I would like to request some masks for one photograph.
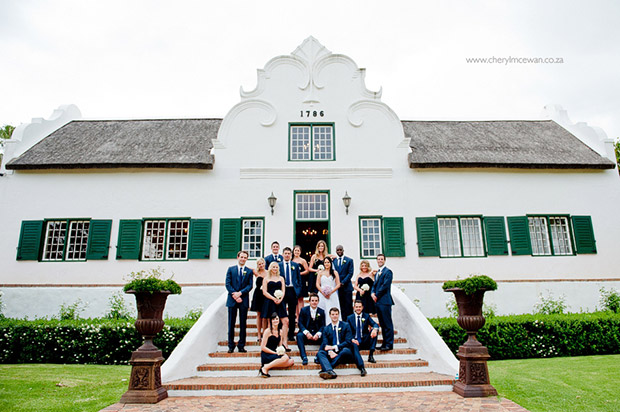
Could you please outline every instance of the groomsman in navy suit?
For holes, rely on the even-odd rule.
[[[296,338],[302,360],[303,365],[308,365],[308,360],[306,355],[305,344],[321,344],[322,329],[325,324],[325,313],[323,309],[318,308],[319,298],[316,293],[310,292],[309,295],[309,306],[305,306],[300,310],[298,322],[299,330]],[[318,363],[318,359],[315,358],[315,363]]]
[[[363,302],[357,299],[354,304],[354,313],[347,318],[347,321],[353,333],[352,346],[353,353],[357,364],[364,364],[360,354],[360,350],[369,350],[368,362],[373,363],[377,363],[373,355],[376,347],[379,325],[373,320],[371,316],[363,311]]]
[[[246,338],[247,314],[249,306],[249,293],[252,288],[253,271],[245,267],[246,262],[248,258],[248,251],[241,251],[237,253],[238,264],[228,268],[225,283],[228,294],[226,306],[228,307],[228,353],[232,353],[235,347],[234,338],[234,333],[237,316],[238,311],[240,328],[239,339],[237,346],[239,352],[247,352],[245,348]]]
[[[279,263],[280,269],[280,274],[285,280],[286,285],[285,290],[284,302],[288,311],[288,320],[289,324],[288,335],[288,340],[295,340],[295,332],[296,309],[299,295],[301,297],[301,267],[296,263],[292,261],[292,251],[290,247],[285,247],[283,251],[283,260]]]
[[[322,343],[317,355],[321,368],[319,376],[324,379],[333,379],[337,377],[336,373],[332,369],[342,363],[346,363],[355,362],[363,377],[367,375],[363,362],[357,363],[353,355],[351,348],[352,333],[349,324],[346,322],[339,321],[339,308],[331,308],[329,312],[331,323],[324,326]]]
[[[279,252],[280,246],[278,241],[273,241],[271,245],[271,247],[272,253],[264,257],[265,261],[265,269],[268,270],[269,266],[272,262],[281,263],[283,259],[283,256],[279,254]]]
[[[353,313],[352,306],[352,295],[353,291],[352,278],[354,271],[354,263],[352,259],[344,255],[344,249],[342,245],[338,245],[336,248],[336,252],[337,256],[334,260],[334,269],[338,272],[341,285],[338,291],[340,306],[342,314],[342,319],[346,319]]]
[[[385,266],[385,254],[379,254],[376,259],[379,269],[375,276],[375,281],[371,290],[371,296],[376,304],[377,313],[380,326],[382,330],[383,340],[383,345],[378,349],[381,351],[393,350],[394,338],[394,332],[392,318],[392,306],[394,302],[391,295],[391,286],[393,278],[393,274],[391,270]]]

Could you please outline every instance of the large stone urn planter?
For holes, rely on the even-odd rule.
[[[123,394],[120,403],[156,403],[168,397],[167,390],[161,385],[161,372],[160,367],[164,360],[162,353],[153,343],[153,338],[164,328],[163,313],[167,297],[171,293],[167,291],[160,291],[152,293],[129,290],[125,293],[134,294],[136,298],[138,317],[135,323],[136,328],[144,340],[143,345],[133,352],[130,362],[132,367],[128,391]]]
[[[482,313],[482,309],[484,293],[490,289],[481,289],[468,296],[462,288],[449,288],[444,291],[454,293],[458,308],[459,315],[457,319],[459,326],[466,330],[468,337],[466,342],[460,346],[457,355],[460,361],[459,370],[459,377],[453,387],[454,392],[464,397],[484,397],[497,395],[496,389],[490,384],[487,363],[490,358],[487,348],[477,340],[476,333],[485,323],[485,319]]]

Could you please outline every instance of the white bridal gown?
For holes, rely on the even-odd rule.
[[[319,290],[319,302],[318,306],[324,310],[326,315],[326,324],[331,323],[331,319],[329,315],[329,310],[334,307],[338,308],[340,311],[340,306],[339,301],[338,292],[332,293],[327,300]],[[335,278],[333,278],[327,274],[321,276],[320,281],[321,289],[326,286],[332,287],[332,291],[336,287],[336,283]],[[338,319],[342,320],[341,312]]]

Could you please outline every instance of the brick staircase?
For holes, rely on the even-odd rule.
[[[302,365],[296,341],[289,341],[289,347],[293,350],[288,354],[295,360],[295,365],[287,369],[270,369],[271,378],[266,379],[258,376],[258,370],[260,366],[260,345],[258,341],[255,315],[250,313],[248,317],[246,353],[227,353],[226,330],[221,328],[217,332],[217,349],[206,356],[206,362],[196,367],[195,376],[169,381],[164,384],[170,396],[191,396],[265,394],[344,393],[391,391],[451,391],[455,376],[433,372],[427,361],[419,358],[416,349],[412,347],[406,338],[399,336],[398,330],[395,331],[394,350],[387,352],[375,351],[376,364],[364,362],[368,373],[367,377],[361,377],[358,370],[354,364],[340,365],[335,370],[339,377],[334,380],[324,380],[319,377],[320,365],[312,362],[318,350],[318,345],[306,345],[309,365]],[[362,356],[366,361],[369,351],[362,351]],[[382,342],[382,338],[379,334],[377,348]]]

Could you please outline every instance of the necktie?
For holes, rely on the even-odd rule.
[[[286,282],[286,286],[290,286],[290,265],[288,261],[286,264],[286,279],[285,277]]]
[[[359,315],[358,314],[357,319],[356,336],[356,340],[358,340],[358,342],[361,342],[361,316]]]
[[[340,257],[339,260],[339,267],[342,267],[342,257]]]
[[[243,267],[240,266],[238,269],[238,277],[240,283],[242,279]]]
[[[335,325],[333,325],[334,335],[334,341],[333,345],[338,346],[339,342],[338,332],[337,330],[337,326]]]

